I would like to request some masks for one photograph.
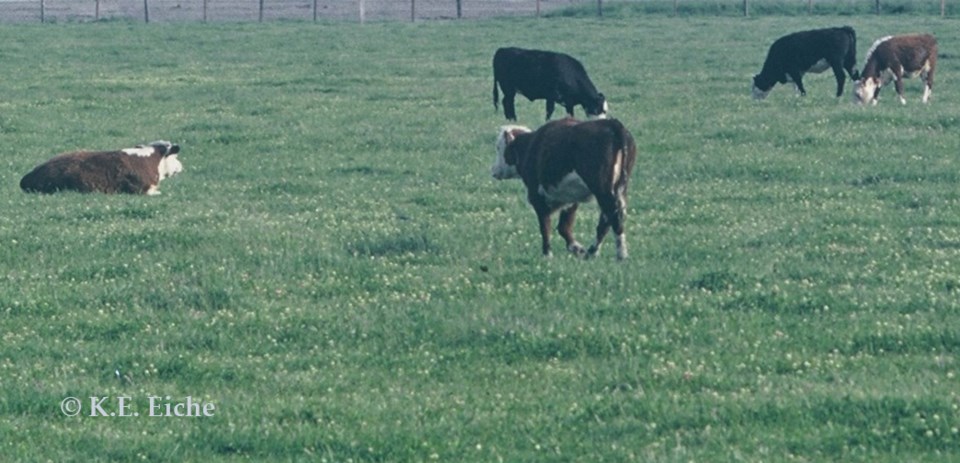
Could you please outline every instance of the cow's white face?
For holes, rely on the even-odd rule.
[[[880,79],[876,77],[865,77],[854,83],[853,92],[853,97],[856,103],[865,104],[869,103],[876,104],[875,95],[881,85]]]
[[[497,180],[516,178],[519,176],[516,165],[507,164],[505,154],[508,146],[515,138],[518,133],[528,133],[532,130],[524,126],[512,125],[506,125],[501,127],[496,143],[496,158],[491,170],[491,175]]]
[[[164,156],[161,160],[158,167],[160,178],[162,180],[182,172],[183,168],[182,163],[177,158],[176,154]]]

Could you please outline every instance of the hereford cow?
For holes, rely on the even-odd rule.
[[[148,144],[116,151],[91,152],[87,151],[72,152],[59,155],[38,166],[22,178],[19,186],[26,192],[52,193],[63,190],[83,192],[121,193],[154,195],[159,194],[158,186],[161,180],[174,175],[182,171],[182,163],[178,160],[179,146],[165,141],[159,141]]]
[[[536,131],[513,125],[501,127],[496,146],[497,157],[491,173],[495,179],[521,178],[527,188],[527,197],[538,217],[544,257],[550,255],[551,214],[561,209],[557,232],[565,239],[567,249],[576,255],[590,257],[596,255],[606,234],[612,227],[616,238],[617,258],[623,260],[627,255],[624,228],[627,184],[636,158],[635,142],[631,134],[616,119],[579,122],[569,117],[547,123]],[[595,196],[600,209],[600,217],[596,232],[596,240],[587,251],[574,238],[572,233],[578,204],[589,200]]]
[[[831,28],[803,31],[790,34],[777,39],[770,47],[761,72],[754,77],[752,90],[753,98],[760,100],[764,99],[778,82],[782,84],[792,81],[801,95],[807,94],[801,80],[806,72],[819,73],[832,68],[837,84],[836,97],[842,96],[846,78],[844,70],[849,74],[852,80],[857,80],[858,76],[855,66],[856,62],[856,35],[854,29],[848,26]]]
[[[880,39],[873,44],[868,52],[861,79],[854,84],[854,97],[856,102],[876,104],[878,95],[882,86],[893,79],[901,104],[906,104],[903,94],[903,78],[919,75],[924,82],[923,102],[927,103],[932,91],[933,79],[937,58],[937,40],[930,34],[917,34],[915,35],[889,36]]]
[[[546,117],[548,121],[553,114],[556,102],[564,105],[568,115],[573,117],[575,105],[581,105],[588,116],[604,118],[608,108],[603,94],[598,92],[581,63],[569,55],[546,51],[511,48],[500,48],[495,53],[493,60],[494,81],[493,90],[493,101],[496,109],[499,100],[498,85],[503,92],[503,106],[505,118],[516,121],[515,104],[515,96],[518,92],[531,100],[546,99]]]

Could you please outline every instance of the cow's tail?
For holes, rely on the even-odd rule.
[[[859,73],[856,68],[856,56],[857,42],[855,30],[850,26],[844,26],[840,29],[849,36],[850,43],[846,54],[844,57],[844,66],[849,72],[851,79],[855,80],[859,80]]]
[[[494,76],[493,87],[493,103],[495,107],[495,110],[499,110],[499,105],[498,107],[499,100],[498,83],[496,77],[497,76]]]

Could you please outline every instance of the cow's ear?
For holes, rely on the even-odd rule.
[[[166,154],[167,155],[174,155],[179,153],[180,149],[179,145],[175,144],[172,144],[168,150]]]
[[[514,130],[507,130],[504,135],[504,139],[507,145],[511,143],[515,140],[516,136],[516,134]]]

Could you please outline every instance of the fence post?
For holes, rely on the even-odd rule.
[[[743,15],[744,17],[748,17],[749,15],[749,7],[748,0],[743,0]]]
[[[149,23],[149,7],[148,0],[144,0],[144,13],[145,23]]]
[[[203,22],[206,23],[208,19],[208,0],[203,0],[202,12],[203,16]]]
[[[410,14],[411,22],[415,22],[416,16],[415,4],[415,0],[410,0],[411,2],[411,7]]]
[[[946,0],[941,0],[940,6],[941,6],[940,10],[941,12],[941,16],[942,18],[945,17],[945,4]]]
[[[100,19],[100,0],[96,0],[95,7],[95,21],[99,21]]]
[[[258,17],[258,22],[263,22],[264,10],[264,0],[259,0]]]
[[[359,0],[359,19],[361,24],[364,24],[365,20],[365,4],[364,0]]]
[[[458,19],[462,19],[462,0],[456,0],[457,17]]]
[[[597,0],[597,10],[598,16],[603,16],[602,7],[602,0]]]
[[[808,14],[812,14],[813,12],[813,0],[808,0]]]
[[[313,21],[316,22],[318,18],[318,0],[313,0],[312,5],[312,9]]]
[[[880,0],[875,0],[875,12],[878,16],[881,13]]]
[[[539,18],[541,17],[541,0],[536,0],[536,17]]]
[[[40,19],[41,23],[45,23],[45,4],[44,0],[40,0]]]

